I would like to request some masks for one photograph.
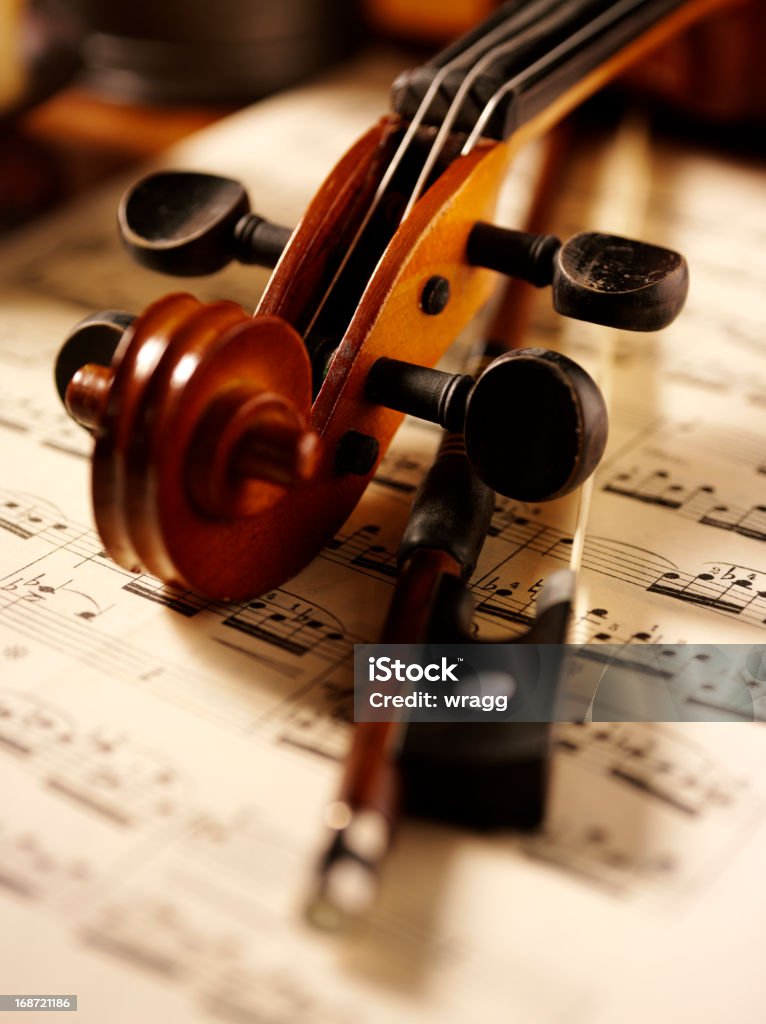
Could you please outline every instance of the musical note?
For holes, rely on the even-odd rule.
[[[618,829],[610,830],[602,825],[571,820],[545,828],[540,835],[525,841],[522,845],[528,855],[544,862],[580,876],[597,887],[621,893],[670,889],[679,882],[679,866],[672,850],[657,850],[637,853],[624,839]]]
[[[0,695],[0,742],[17,752],[25,754],[35,754],[45,747],[71,744],[74,734],[73,723],[68,715],[60,709],[42,701],[37,697],[11,691],[2,691]]]
[[[349,533],[343,531],[326,546],[321,557],[369,574],[395,580],[398,573],[396,550],[375,542],[381,528],[376,524],[368,524]]]
[[[723,649],[710,645],[666,645],[655,638],[649,643],[636,643],[632,636],[627,643],[615,643],[612,636],[606,635],[606,642],[585,644],[575,648],[569,660],[569,671],[565,683],[566,710],[561,716],[572,720],[589,713],[595,721],[676,720],[750,721],[766,719],[766,703],[762,700],[766,687],[758,658],[763,648],[746,645],[728,645]],[[755,665],[755,671],[747,671],[749,661]]]
[[[334,663],[342,661],[352,649],[353,643],[362,641],[350,635],[341,621],[335,616],[325,610],[304,601],[288,591],[280,589],[248,603],[238,610],[224,618],[223,625],[266,643],[295,657],[302,658],[308,655]]]
[[[141,597],[177,612],[189,618],[195,616],[201,611],[211,606],[212,602],[201,597],[187,588],[178,587],[158,580],[145,574],[138,574],[123,586],[124,591]]]
[[[94,874],[93,868],[84,856],[72,857],[49,845],[40,837],[29,831],[13,833],[0,822],[0,884],[26,897],[41,898],[71,882],[82,886],[87,884]]]
[[[340,761],[346,754],[348,747],[348,712],[344,715],[330,715],[324,702],[317,701],[315,705],[307,705],[295,706],[279,725],[275,733],[275,738],[278,743],[300,750],[330,761]],[[345,695],[347,701],[349,692],[348,688]]]
[[[681,483],[666,470],[655,470],[650,472],[634,467],[630,471],[619,471],[603,485],[603,491],[678,512],[685,517],[706,526],[733,532],[754,540],[766,541],[766,505],[762,504],[744,507],[722,500],[717,496],[715,487],[709,484],[691,486]]]
[[[694,734],[681,733],[677,727],[635,723],[563,724],[556,727],[555,771],[567,774],[543,831],[520,841],[525,854],[582,878],[596,887],[633,896],[646,896],[663,901],[705,886],[721,857],[748,833],[756,798],[749,783],[712,757],[705,747],[694,742]],[[570,800],[588,779],[592,797],[573,815]],[[640,821],[651,810],[657,825],[654,831],[642,831]],[[698,837],[691,850],[686,841],[692,835]]]
[[[605,724],[588,726],[569,724],[558,726],[556,743],[565,754],[584,758],[591,768],[609,778],[639,789],[648,796],[687,816],[696,817],[717,813],[723,809],[733,809],[745,799],[747,787],[744,782],[724,770],[692,742],[666,728],[635,723]]]
[[[403,496],[410,500],[421,480],[423,475],[429,464],[428,459],[415,457],[411,454],[402,454],[395,448],[388,451],[380,464],[373,481],[374,485]]]
[[[673,571],[661,573],[646,589],[650,593],[659,594],[713,611],[737,616],[755,625],[766,625],[766,573],[732,565],[710,563],[707,571],[695,574]]]
[[[79,458],[85,458],[89,456],[92,444],[91,440],[69,417],[62,408],[52,408],[50,402],[45,402],[3,389],[0,393],[0,407],[3,411],[0,421],[0,429],[4,429],[16,434],[28,435],[46,447]]]
[[[177,979],[192,975],[204,964],[207,971],[215,967],[220,958],[227,956],[227,933],[220,934],[191,919],[188,909],[167,898],[134,892],[129,901],[113,903],[104,908],[82,930],[82,938],[88,943],[125,958],[141,967],[148,968],[168,977]]]
[[[47,781],[50,787],[121,825],[135,825],[138,821],[158,816],[164,818],[177,813],[184,786],[171,767],[160,755],[139,749],[122,738],[114,738],[97,734],[86,738],[78,747],[76,757],[50,775]]]
[[[754,432],[727,424],[696,419],[678,420],[663,418],[651,425],[650,429],[636,432],[632,442],[621,450],[621,458],[629,453],[634,457],[656,457],[658,453],[666,460],[671,459],[685,464],[710,463],[712,459],[727,465],[739,465],[758,473],[765,457],[763,438]],[[611,472],[615,470],[612,461],[607,459],[604,465]]]

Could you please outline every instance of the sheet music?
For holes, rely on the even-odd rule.
[[[97,308],[139,309],[175,285],[132,265],[114,237],[114,208],[123,183],[116,183],[4,248],[0,328],[0,904],[2,991],[79,992],[81,1021],[295,1022],[519,1020],[529,1024],[667,1021],[756,1021],[766,824],[766,753],[761,726],[727,724],[559,726],[551,807],[545,830],[531,836],[476,837],[451,828],[403,822],[373,919],[351,938],[318,936],[301,918],[301,904],[321,841],[323,808],[334,793],[346,744],[352,645],[377,638],[395,577],[395,550],[413,491],[438,439],[432,429],[407,425],[363,501],[332,543],[297,579],[255,601],[229,606],[120,570],[103,554],[88,507],[88,439],[61,411],[52,383],[52,362],[61,339],[79,317]],[[693,268],[690,303],[678,323],[659,336],[620,336],[613,384],[611,440],[596,482],[573,639],[600,643],[763,642],[766,625],[766,355],[761,328],[765,316],[755,272],[766,232],[766,214],[757,202],[762,169],[655,140],[644,236],[685,251]],[[263,214],[292,224],[332,163],[383,108],[399,59],[384,56],[238,114],[177,147],[164,162],[242,177]],[[473,585],[480,633],[513,635],[530,624],[542,579],[568,561],[572,535],[571,505],[528,507],[501,501]],[[559,232],[615,227],[591,221],[608,182],[594,195],[594,147],[577,158],[560,212]],[[181,288],[254,306],[266,274],[252,268],[236,268]],[[565,345],[575,358],[591,358],[594,332],[557,323],[542,294],[529,344]],[[536,164],[531,153],[519,162],[506,193],[502,218],[520,224]],[[713,680],[695,695],[718,715],[727,710]]]

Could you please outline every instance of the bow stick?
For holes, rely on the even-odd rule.
[[[414,811],[436,817],[533,827],[543,815],[547,785],[549,730],[538,722],[499,727],[505,736],[500,785],[507,793],[505,801],[497,785],[493,787],[491,812],[479,806],[478,792],[465,761],[460,762],[459,777],[449,778],[443,759],[434,761],[432,739],[447,752],[458,733],[464,736],[471,726],[450,726],[451,737],[429,725],[408,725],[404,716],[385,722],[361,722],[355,725],[338,796],[324,814],[329,834],[308,906],[308,918],[320,929],[335,930],[368,911],[375,899],[381,869],[402,803]],[[445,433],[437,455],[415,498],[399,550],[400,572],[381,637],[381,643],[457,642],[470,638],[470,610],[465,583],[472,573],[487,534],[495,504],[495,495],[477,476],[466,455],[462,435]],[[515,279],[504,286],[486,339],[472,369],[478,375],[502,353],[519,348],[529,318],[533,288]],[[575,550],[570,571],[562,570],[549,579],[539,600],[536,625],[517,642],[565,644],[580,555]],[[573,136],[566,122],[546,138],[545,153],[527,219],[526,231],[539,232],[548,224]],[[455,801],[456,788],[462,789],[463,799]]]

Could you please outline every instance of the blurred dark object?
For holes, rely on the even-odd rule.
[[[61,196],[61,184],[51,152],[43,143],[26,137],[16,127],[25,111],[46,99],[68,82],[79,66],[80,28],[69,4],[62,0],[0,0],[0,181],[0,232],[15,227],[55,202]]]
[[[81,31],[69,4],[61,0],[3,0],[0,4],[0,121],[42,100],[60,88],[75,72],[79,63],[78,49]]]
[[[88,33],[84,48],[86,84],[99,91],[128,100],[168,102],[229,102],[256,99],[319,71],[347,53],[357,35],[356,0],[180,0],[76,0]]]
[[[112,175],[143,164],[174,143],[214,122],[231,111],[231,107],[145,106],[111,103],[79,89],[69,87],[2,125],[0,140],[0,232],[19,226],[58,202],[87,191]]]
[[[431,45],[447,42],[463,34],[482,21],[500,4],[500,0],[365,0],[364,6],[368,21],[375,30],[384,32],[397,38]]]
[[[761,0],[744,0],[709,17],[653,54],[627,76],[626,82],[632,87],[640,88],[641,92],[696,118],[719,122],[753,122],[766,120],[766,62],[763,55],[766,42],[766,4]]]
[[[62,191],[61,182],[53,156],[47,147],[24,137],[7,126],[3,133],[0,154],[0,234],[18,226],[52,205],[61,198]]]

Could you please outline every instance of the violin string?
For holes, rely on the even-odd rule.
[[[348,264],[395,174],[407,153],[418,130],[422,124],[438,91],[450,73],[471,60],[482,51],[486,51],[466,76],[450,105],[430,149],[423,167],[400,219],[400,224],[414,207],[444,147],[466,95],[478,76],[497,60],[522,44],[556,27],[567,15],[567,4],[554,0],[555,10],[550,14],[551,0],[539,0],[521,7],[518,12],[444,65],[434,76],[382,178],[370,204],[342,259],[317,306],[306,331],[307,336],[316,323],[342,273]],[[477,145],[488,122],[503,97],[526,82],[529,78],[589,39],[593,35],[641,5],[646,0],[620,0],[496,91],[485,105],[460,154],[467,155]],[[515,33],[513,39],[487,48],[498,36],[506,36],[511,32]],[[539,20],[540,12],[548,13],[547,17]]]
[[[567,5],[558,4],[552,12],[517,35],[511,40],[499,45],[484,55],[468,73],[458,89],[442,122],[417,181],[411,193],[402,219],[406,218],[419,198],[434,167],[444,148],[462,108],[463,102],[478,78],[496,61],[521,46],[560,28],[572,16]],[[494,110],[504,87],[491,96],[488,103],[499,97],[492,109]],[[516,84],[524,80],[526,70],[511,80]],[[486,105],[477,121],[482,118]],[[467,153],[464,147],[460,155]],[[487,123],[483,120],[482,127]]]
[[[461,150],[461,155],[466,155],[474,149],[498,105],[507,94],[524,85],[530,78],[547,68],[552,63],[563,57],[598,33],[643,4],[646,0],[619,0],[609,8],[563,41],[530,66],[503,85],[486,103],[475,125]]]
[[[651,177],[649,128],[646,119],[633,113],[623,119],[605,162],[600,169],[597,187],[604,197],[592,215],[594,219],[612,224],[614,230],[630,235],[641,233],[649,204],[649,185]],[[606,331],[587,324],[577,324],[577,331],[590,331],[600,339],[599,368],[592,373],[603,393],[608,409],[613,407],[615,348],[620,332],[610,329]],[[569,567],[576,581],[580,574],[596,478],[592,475],[580,489]],[[586,619],[589,604],[587,590],[582,583],[573,587],[574,599],[571,620],[573,628]],[[593,721],[593,711],[598,699],[600,685],[606,671],[606,665],[594,685],[588,707],[581,720],[586,723]]]
[[[549,7],[552,0],[538,0],[526,4],[513,15],[466,50],[458,54],[437,71],[427,89],[376,190],[371,202],[340,263],[323,294],[305,332],[307,337],[318,319],[342,273],[345,269],[371,219],[377,210],[396,172],[401,165],[439,90],[449,74],[472,60],[488,46],[492,47],[496,38],[506,36],[511,32],[522,32],[529,23],[538,17],[541,9]]]
[[[592,216],[596,219],[612,225],[614,230],[629,236],[642,234],[650,200],[649,190],[651,178],[650,131],[646,117],[630,110],[620,123],[606,159],[600,168],[598,188],[603,196]],[[621,333],[614,329],[605,329],[578,323],[576,329],[579,335],[583,330],[592,334],[599,353],[598,365],[593,374],[603,394],[608,410],[613,406],[615,351]],[[569,568],[578,575],[581,567],[594,487],[595,474],[581,488]],[[577,622],[584,612],[581,607],[573,618]]]

